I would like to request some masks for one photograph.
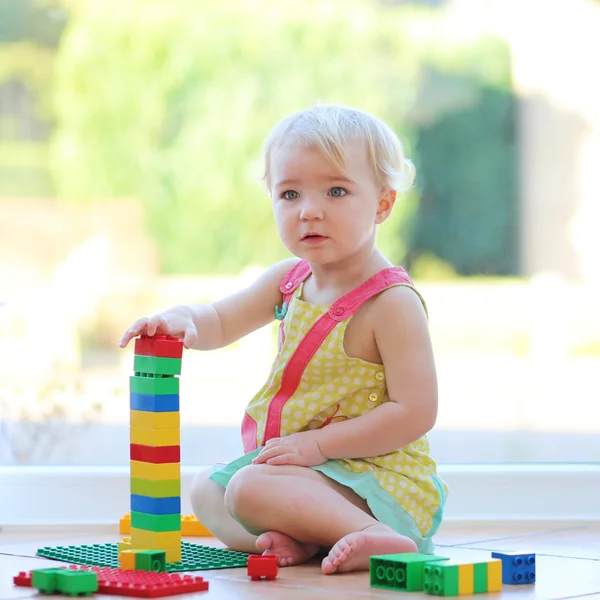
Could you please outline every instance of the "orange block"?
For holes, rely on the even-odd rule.
[[[181,532],[183,536],[209,537],[213,537],[213,534],[193,515],[182,516],[181,523]]]

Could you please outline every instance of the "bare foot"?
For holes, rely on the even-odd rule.
[[[317,554],[319,550],[319,546],[315,544],[307,544],[299,542],[288,536],[280,532],[274,531],[270,531],[260,535],[257,539],[256,543],[256,547],[266,555],[270,555],[275,554],[279,555],[278,564],[282,567],[296,565],[304,563]]]
[[[337,542],[333,547],[326,558],[322,561],[322,572],[327,575],[337,572],[345,572],[369,569],[369,559],[373,555],[412,552],[417,552],[417,547],[414,541],[397,533],[387,526],[382,524],[370,526],[363,530],[349,534]]]

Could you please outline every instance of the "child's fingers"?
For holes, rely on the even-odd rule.
[[[148,336],[154,336],[158,332],[168,335],[170,333],[169,328],[164,318],[160,315],[153,315],[148,321],[146,332]]]
[[[135,337],[141,334],[147,325],[148,319],[144,317],[137,320],[124,334],[119,342],[119,347],[126,347],[130,340]]]
[[[258,456],[253,459],[253,464],[261,464],[265,463],[271,459],[283,453],[287,453],[289,451],[287,449],[280,446],[272,446],[269,448],[265,448],[260,452]]]
[[[305,466],[304,462],[301,456],[295,453],[284,453],[286,454],[281,454],[267,460],[266,463],[273,466],[282,465],[290,465]]]
[[[189,327],[184,331],[183,342],[184,346],[189,349],[193,347],[197,340],[197,331],[196,327]]]

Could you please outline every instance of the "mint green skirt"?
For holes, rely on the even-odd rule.
[[[311,467],[337,482],[350,488],[359,496],[364,499],[376,519],[401,534],[415,541],[419,552],[426,554],[434,554],[434,547],[432,539],[442,520],[444,493],[441,484],[436,481],[442,501],[440,507],[434,516],[432,529],[425,537],[421,534],[416,524],[412,518],[387,491],[382,488],[373,473],[367,472],[358,473],[349,470],[336,460],[330,460],[325,463]],[[225,465],[215,465],[210,475],[210,479],[225,488],[235,473],[242,468],[250,464],[259,453],[261,447]]]

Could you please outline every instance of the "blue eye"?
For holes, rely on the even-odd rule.
[[[282,193],[281,197],[287,200],[292,200],[296,199],[300,196],[299,195],[296,191],[292,190],[289,190]]]
[[[340,187],[333,187],[329,192],[331,196],[337,197],[341,197],[346,196],[347,192],[344,188]]]

